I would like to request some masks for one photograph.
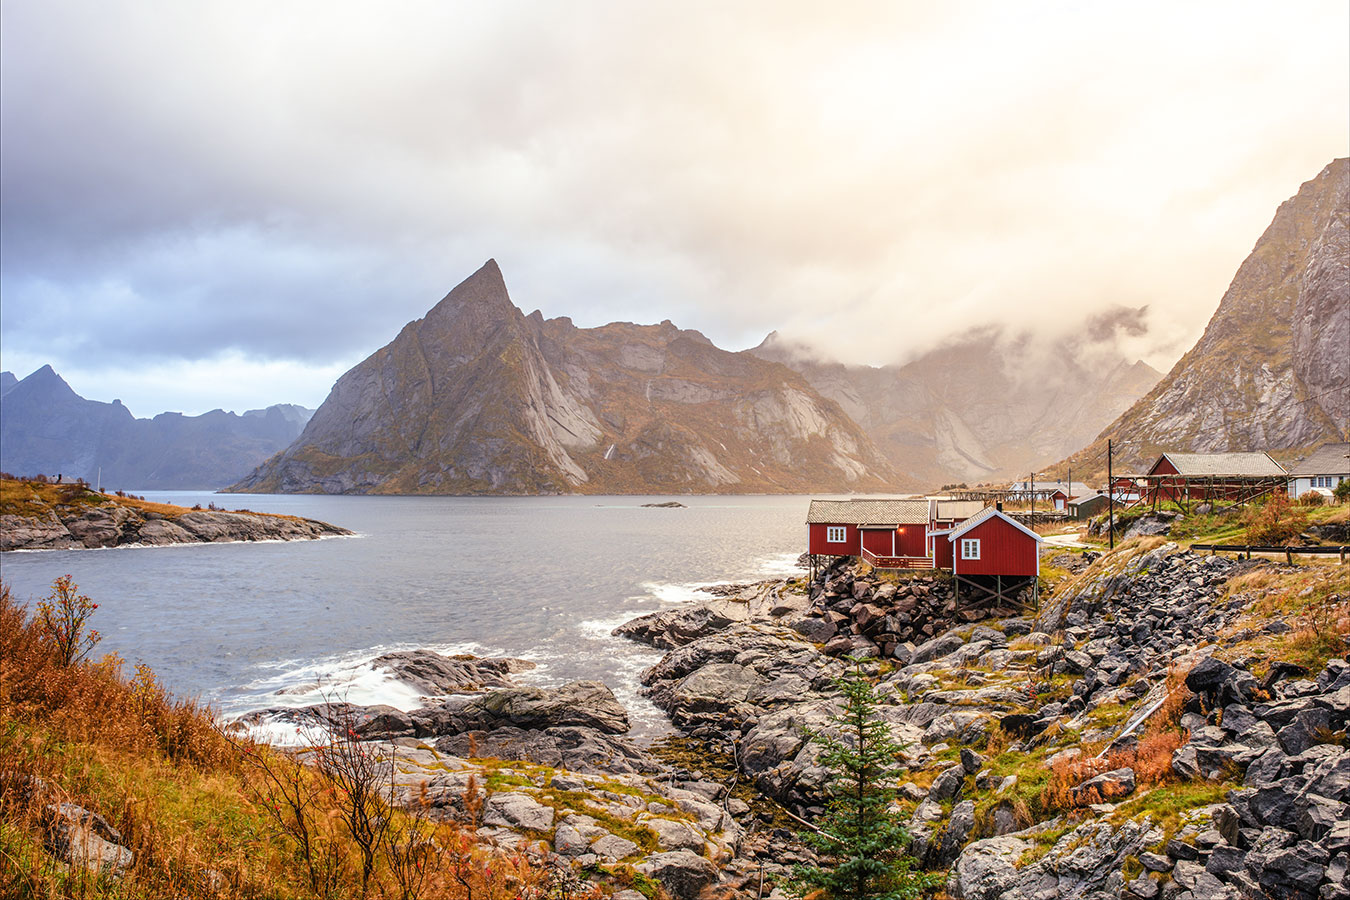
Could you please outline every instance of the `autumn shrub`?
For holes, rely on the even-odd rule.
[[[1298,501],[1300,505],[1310,507],[1318,507],[1324,505],[1325,499],[1322,493],[1314,490],[1310,490],[1298,496]]]
[[[1282,545],[1301,534],[1307,523],[1306,512],[1293,506],[1285,490],[1275,490],[1262,502],[1252,504],[1244,511],[1243,518],[1248,543],[1257,546]]]
[[[482,845],[472,828],[416,816],[393,805],[392,766],[355,740],[324,744],[327,758],[307,766],[297,757],[225,732],[206,707],[171,697],[149,666],[138,662],[129,678],[118,655],[67,664],[40,623],[0,582],[0,897],[63,898],[161,897],[196,898],[433,897],[454,900],[537,900],[555,896],[556,879],[527,856]],[[70,803],[98,813],[117,830],[135,859],[119,879],[100,877],[56,860],[46,841],[54,804]],[[285,828],[298,809],[310,845],[306,852],[295,828]],[[273,774],[270,792],[257,760]]]
[[[89,597],[78,593],[78,586],[74,584],[71,576],[67,574],[59,577],[53,582],[52,593],[37,604],[37,621],[41,634],[52,644],[58,663],[67,667],[84,657],[101,638],[96,630],[86,630],[88,621],[98,607]]]

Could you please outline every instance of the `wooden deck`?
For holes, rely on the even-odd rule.
[[[935,568],[933,559],[929,557],[891,556],[880,556],[864,548],[861,555],[863,560],[878,569],[910,570]]]

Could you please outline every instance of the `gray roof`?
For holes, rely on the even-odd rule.
[[[942,520],[957,519],[964,519],[979,513],[986,505],[984,501],[978,500],[937,500],[936,505],[936,519]]]
[[[1290,473],[1296,475],[1350,475],[1350,442],[1323,444],[1302,460],[1290,466]]]
[[[1189,453],[1167,452],[1161,454],[1174,465],[1180,475],[1191,477],[1227,476],[1250,477],[1284,477],[1288,473],[1264,451],[1248,452],[1208,453]]]
[[[1040,536],[1005,513],[994,507],[987,508],[946,532],[948,536],[948,540],[953,543],[962,535],[974,529],[984,522],[994,518],[1002,519],[1039,542],[1043,540]]]
[[[899,525],[906,524],[926,524],[929,520],[929,503],[926,499],[907,500],[857,499],[853,500],[812,500],[808,509],[807,524]]]

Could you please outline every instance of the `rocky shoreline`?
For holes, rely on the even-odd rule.
[[[132,546],[158,546],[193,543],[312,540],[318,538],[354,535],[352,531],[317,520],[259,513],[209,510],[185,510],[177,515],[119,505],[92,507],[49,508],[43,514],[32,516],[9,514],[0,515],[0,551],[84,549]]]
[[[698,750],[729,760],[729,770],[710,778],[696,762],[676,762],[627,738],[628,715],[603,683],[582,681],[554,688],[523,687],[510,679],[522,661],[439,657],[424,651],[381,658],[390,673],[428,692],[427,706],[407,712],[387,707],[342,707],[272,712],[298,721],[337,716],[384,753],[396,755],[406,788],[431,799],[432,814],[474,822],[484,839],[520,846],[586,870],[624,864],[664,885],[676,898],[692,898],[711,886],[746,897],[811,857],[784,825],[820,814],[826,777],[808,733],[826,728],[838,701],[833,679],[856,663],[876,679],[880,714],[902,745],[909,777],[900,788],[916,855],[928,869],[948,871],[948,895],[965,900],[1127,897],[1133,900],[1214,900],[1283,896],[1308,900],[1346,900],[1350,849],[1350,665],[1341,649],[1317,672],[1264,651],[1215,656],[1229,647],[1278,647],[1294,616],[1275,607],[1254,615],[1259,592],[1235,588],[1238,576],[1285,577],[1289,567],[1193,554],[1155,538],[1104,556],[1091,552],[1055,562],[1071,574],[1037,609],[958,608],[943,576],[887,577],[850,562],[831,566],[809,585],[802,578],[715,589],[708,601],[634,619],[614,633],[668,651],[640,676],[644,691]],[[1322,569],[1303,591],[1332,590],[1325,602],[1344,613],[1350,600],[1333,569]],[[471,774],[479,786],[505,771],[481,802],[462,802]]]

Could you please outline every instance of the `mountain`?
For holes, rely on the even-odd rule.
[[[18,384],[18,380],[11,371],[4,371],[0,373],[0,396],[4,395],[13,387]]]
[[[1164,450],[1213,452],[1259,450],[1290,457],[1326,441],[1342,440],[1350,421],[1350,158],[1334,160],[1283,204],[1240,267],[1197,344],[1179,360],[1165,378],[1103,431],[1097,441],[1066,461],[1078,471],[1105,470],[1106,437],[1111,436],[1119,447],[1115,471],[1136,471]]]
[[[248,411],[241,416],[218,409],[195,417],[167,411],[151,419],[136,419],[118,399],[109,404],[86,399],[77,394],[49,365],[4,389],[0,431],[0,469],[19,475],[60,474],[67,480],[78,478],[121,489],[214,489],[231,483],[294,440],[308,419],[308,410],[289,404]]]
[[[1029,336],[1010,338],[996,330],[982,330],[903,365],[874,367],[819,361],[773,334],[751,352],[794,368],[863,427],[899,471],[903,487],[930,487],[946,482],[976,482],[1019,477],[1080,447],[1157,382],[1161,374],[1142,361],[1131,363],[1119,357],[1093,363],[1082,346],[1067,342],[1057,354],[1036,353]]]
[[[681,330],[668,321],[649,326],[620,323],[580,329],[567,318],[544,319],[538,310],[527,317],[512,303],[498,265],[491,259],[418,320],[409,323],[393,341],[343,375],[293,445],[230,489],[245,491],[353,493],[526,494],[555,493],[790,492],[886,489],[895,475],[860,428],[792,370],[749,354],[722,351],[697,331]]]

